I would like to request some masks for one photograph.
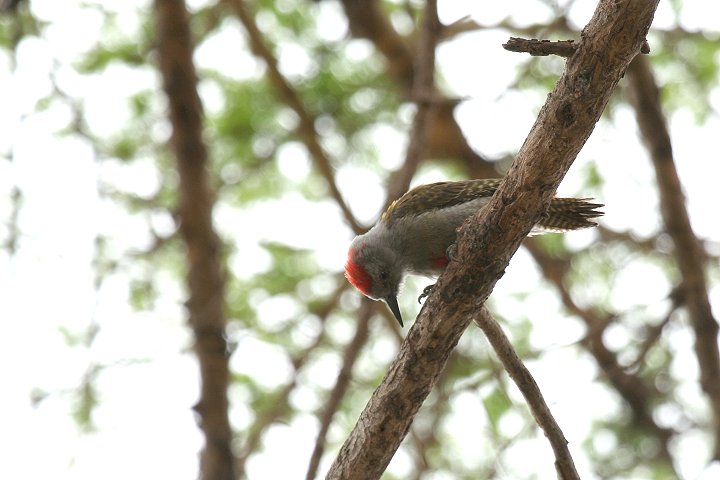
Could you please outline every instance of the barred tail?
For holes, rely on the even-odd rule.
[[[551,203],[545,217],[541,219],[533,229],[533,233],[567,232],[568,231],[597,226],[597,223],[592,220],[597,217],[602,216],[604,213],[595,209],[603,207],[603,204],[591,203],[592,198],[554,198]]]

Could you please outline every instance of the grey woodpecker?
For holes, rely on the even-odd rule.
[[[430,276],[439,274],[449,263],[448,248],[455,243],[457,230],[465,220],[487,204],[500,183],[502,179],[478,179],[452,182],[441,182],[417,186],[392,203],[376,225],[365,234],[357,236],[351,243],[345,268],[345,276],[361,293],[372,299],[385,301],[402,328],[403,322],[397,300],[398,290],[403,277],[408,273]],[[562,232],[596,226],[592,219],[604,214],[596,209],[604,205],[591,202],[589,198],[553,198],[546,214],[533,228],[530,234]]]

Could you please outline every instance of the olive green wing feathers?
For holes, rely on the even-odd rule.
[[[382,217],[382,221],[390,225],[400,218],[417,215],[434,210],[447,208],[471,201],[477,198],[492,196],[499,186],[502,179],[477,179],[464,181],[448,182],[440,182],[418,186],[408,192],[399,199],[392,203]],[[603,207],[601,203],[594,203],[588,198],[556,198],[552,199],[548,210],[535,227],[535,233],[550,232],[563,232],[596,226],[595,218],[602,216],[603,212],[596,209]]]
[[[390,224],[399,218],[416,215],[420,213],[450,207],[467,202],[479,197],[490,197],[497,189],[502,179],[479,179],[472,180],[449,182],[440,182],[418,186],[409,191],[399,199],[393,202],[382,216],[382,221]]]

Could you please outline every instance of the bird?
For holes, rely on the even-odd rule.
[[[450,262],[458,230],[464,221],[486,205],[501,183],[501,178],[435,182],[415,187],[393,202],[369,231],[354,238],[350,245],[345,266],[345,278],[360,292],[371,299],[384,301],[402,328],[403,322],[397,299],[401,282],[407,274],[434,276],[440,274]],[[563,198],[553,197],[547,211],[531,230],[530,235],[554,232],[559,233],[597,226],[593,219],[605,214],[597,209],[605,205],[592,202],[593,198]],[[418,300],[428,295],[429,286]]]

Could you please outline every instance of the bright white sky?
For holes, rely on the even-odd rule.
[[[32,0],[31,7],[38,17],[52,24],[44,38],[26,38],[19,47],[16,68],[5,54],[0,55],[0,141],[0,152],[12,152],[13,162],[0,161],[0,238],[6,238],[10,209],[9,194],[16,185],[23,193],[20,248],[12,258],[0,251],[0,315],[4,326],[0,341],[0,369],[4,391],[0,411],[0,478],[113,479],[140,478],[195,479],[198,453],[202,442],[190,409],[197,398],[197,373],[184,324],[182,293],[172,278],[160,279],[165,289],[153,313],[136,313],[127,304],[128,287],[122,274],[111,276],[97,292],[93,284],[94,239],[98,232],[113,235],[112,251],[148,246],[143,217],[129,215],[98,196],[98,177],[142,194],[152,193],[159,184],[150,158],[130,169],[110,161],[99,166],[88,143],[56,135],[72,115],[67,105],[55,101],[44,112],[34,113],[36,101],[51,92],[50,73],[58,64],[56,82],[70,95],[85,99],[88,122],[95,134],[111,135],[129,115],[125,97],[156,84],[155,73],[111,66],[103,76],[87,78],[74,74],[72,62],[97,39],[102,18],[79,1]],[[505,92],[524,56],[501,50],[507,33],[490,31],[465,35],[439,49],[442,76],[456,95],[470,98],[458,110],[458,119],[482,152],[491,155],[519,148],[536,115],[537,99],[520,91]],[[612,183],[604,193],[605,225],[647,235],[657,227],[656,202],[650,165],[637,137],[632,111],[620,109],[615,127],[602,126],[590,139],[559,193],[576,195],[582,167],[592,161]],[[266,267],[268,261],[258,242],[266,240],[286,241],[290,230],[296,246],[317,248],[321,265],[331,271],[341,270],[350,234],[331,202],[316,204],[295,198],[261,204],[244,212],[219,209],[216,221],[230,239],[239,220],[261,226],[252,238],[244,228],[236,258],[230,260],[237,275],[247,276]],[[720,169],[716,154],[720,118],[715,114],[700,127],[690,113],[681,111],[670,119],[675,151],[695,230],[701,237],[720,242],[716,192]],[[587,388],[567,391],[568,377],[587,384],[581,373],[592,369],[565,346],[581,337],[581,329],[538,331],[535,346],[553,351],[532,369],[568,438],[583,438],[591,425],[576,409],[577,404],[601,414],[610,403],[606,390],[590,382]],[[303,417],[291,424],[273,427],[268,434],[265,453],[252,458],[248,466],[252,478],[296,478],[303,475],[317,427],[313,418]],[[29,400],[37,389],[56,392],[75,387],[91,362],[110,365],[98,378],[100,402],[95,418],[99,432],[81,435],[69,415],[71,395],[56,395],[34,407]],[[488,2],[440,2],[442,20],[448,22],[470,14],[481,23],[496,22],[512,11],[517,24],[543,22],[550,12],[525,0],[492,4]],[[289,369],[283,352],[257,339],[242,337],[232,367],[273,384],[285,381]],[[359,217],[368,222],[375,218],[384,196],[378,178],[360,168],[345,167],[338,172],[339,185]],[[244,38],[233,23],[198,49],[197,63],[239,77],[257,64],[249,53],[228,59],[226,45]],[[639,265],[624,272],[618,281],[627,282],[633,297],[613,299],[627,307],[659,303],[665,280],[648,265]],[[540,280],[527,256],[520,251],[497,292],[531,291]],[[687,29],[716,28],[720,2],[686,0],[681,19]],[[470,394],[455,400],[465,413],[450,425],[459,450],[476,447],[476,433],[462,427],[481,408]],[[326,16],[321,33],[329,39],[343,37],[345,25],[334,2],[307,3]],[[279,153],[285,175],[303,179],[310,167],[302,148],[290,145]],[[396,132],[380,128],[376,135],[388,166],[397,165],[403,156],[404,138]],[[682,444],[684,473],[698,479],[705,449],[700,438]],[[147,1],[111,2],[124,31],[134,31],[138,26],[134,8],[148,11]],[[280,57],[285,73],[303,73],[311,61],[298,46],[284,46]],[[78,335],[94,323],[102,327],[90,350],[68,348],[59,328]],[[542,292],[523,305],[497,303],[506,312],[538,311],[557,300]],[[259,302],[270,320],[292,317],[293,307],[281,298]],[[570,18],[580,26],[589,19],[596,2],[577,0]],[[514,451],[525,459],[547,456],[544,438]],[[668,2],[662,2],[654,26],[662,28],[672,24]],[[250,412],[238,400],[232,419],[238,427],[250,421]],[[410,459],[400,452],[389,468],[399,476],[408,468]],[[307,373],[315,378],[335,379],[336,363]],[[210,112],[219,100],[211,85],[203,85],[203,97]],[[580,247],[592,239],[592,231],[569,235],[569,242]],[[467,51],[483,51],[476,66],[468,67]],[[579,368],[560,380],[552,373],[574,364]],[[536,463],[518,462],[518,474],[530,474]],[[169,229],[169,217],[152,218],[158,230]],[[438,171],[423,171],[418,183],[438,178]],[[690,357],[677,367],[694,374],[696,368]],[[368,53],[360,42],[350,48],[360,59]],[[720,312],[720,290],[712,291],[715,312]],[[716,112],[720,109],[720,92],[711,97]],[[406,309],[416,308],[411,297],[402,299]],[[284,218],[284,222],[263,222],[267,217]],[[303,211],[302,216],[289,211],[291,204]],[[581,470],[586,463],[581,456],[576,459]],[[147,359],[129,365],[126,359]],[[639,293],[636,284],[649,285]],[[679,334],[679,343],[691,340]]]

